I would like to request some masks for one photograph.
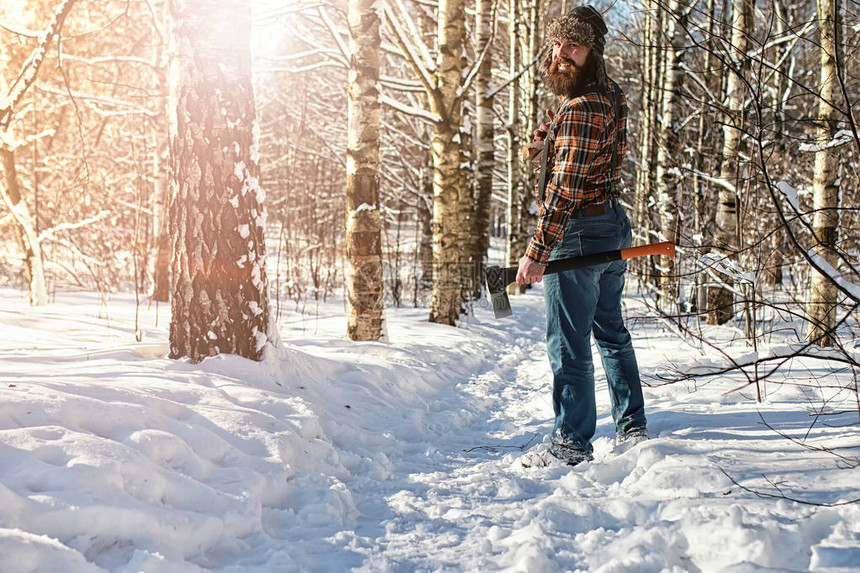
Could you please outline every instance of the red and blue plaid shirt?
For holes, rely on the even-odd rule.
[[[562,101],[550,127],[554,144],[550,149],[546,190],[541,203],[537,187],[539,207],[537,228],[527,248],[526,256],[542,265],[548,261],[551,251],[559,242],[572,212],[588,205],[602,203],[615,198],[608,196],[612,188],[616,196],[620,190],[620,166],[626,151],[626,131],[627,105],[622,89],[609,79],[608,94],[594,91]],[[610,174],[612,159],[612,142],[618,136],[616,169],[614,174]],[[618,98],[620,116],[616,122],[613,102],[612,98]],[[610,186],[610,178],[614,178],[614,186]]]

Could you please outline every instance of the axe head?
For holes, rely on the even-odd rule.
[[[509,284],[515,280],[517,267],[511,267],[505,268],[497,266],[489,266],[485,268],[485,274],[486,284],[492,305],[495,318],[498,319],[508,317],[513,314],[506,288]]]

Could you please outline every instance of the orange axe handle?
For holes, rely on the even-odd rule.
[[[626,259],[649,255],[664,255],[674,259],[675,255],[675,243],[671,242],[663,242],[659,243],[621,249],[621,259]]]
[[[671,242],[658,243],[602,252],[576,257],[549,261],[546,266],[544,274],[552,274],[615,261],[648,255],[663,255],[675,258],[675,244]],[[485,270],[487,288],[493,303],[494,314],[497,319],[511,316],[512,312],[509,299],[506,290],[506,286],[514,282],[516,278],[518,267],[510,267],[488,266]]]

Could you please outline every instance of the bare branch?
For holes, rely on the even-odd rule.
[[[390,7],[386,4],[385,9],[386,20],[387,26],[392,33],[396,42],[421,83],[430,97],[433,97],[434,89],[434,81],[431,74],[432,67],[426,65],[422,55],[416,52],[408,38],[404,36],[404,32],[402,28],[398,23],[397,15],[392,12]]]

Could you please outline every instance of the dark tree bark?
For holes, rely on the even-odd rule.
[[[267,345],[277,337],[270,334],[264,238],[263,192],[258,181],[257,128],[251,79],[250,52],[251,1],[231,0],[171,0],[171,15],[173,20],[171,76],[171,181],[170,226],[173,248],[172,320],[170,330],[170,357],[188,357],[195,362],[220,353],[232,353],[259,361]]]

